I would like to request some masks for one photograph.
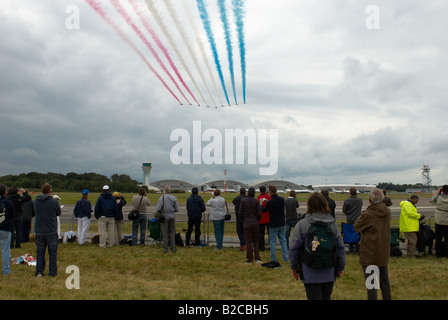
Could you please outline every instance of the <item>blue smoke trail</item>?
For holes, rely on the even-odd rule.
[[[217,69],[221,82],[228,104],[230,105],[227,92],[225,86],[224,80],[218,55],[215,42],[213,33],[211,29],[209,17],[203,0],[196,0],[197,2],[198,9],[202,20],[204,28],[207,34],[207,37],[209,41],[215,62]]]
[[[228,56],[229,68],[234,97],[235,103],[237,105],[237,101],[235,87],[235,79],[234,75],[233,58],[232,46],[231,41],[231,37],[229,28],[229,24],[226,10],[225,5],[225,0],[218,0],[218,4],[220,13],[220,17],[222,22],[225,36],[227,50]]]
[[[246,52],[245,48],[244,29],[243,13],[244,1],[242,0],[232,0],[233,10],[237,27],[237,31],[239,44],[240,53],[241,67],[242,76],[243,96],[244,103],[246,103]]]

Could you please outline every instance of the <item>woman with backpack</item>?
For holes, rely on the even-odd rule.
[[[289,255],[292,272],[293,277],[297,280],[300,278],[305,287],[308,300],[330,300],[334,284],[336,278],[342,276],[345,265],[345,249],[340,232],[334,218],[331,216],[327,201],[320,193],[316,193],[311,194],[307,202],[307,211],[305,217],[299,221],[293,231],[290,241],[290,248]]]

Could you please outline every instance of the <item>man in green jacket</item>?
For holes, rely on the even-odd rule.
[[[417,212],[416,204],[417,204],[420,198],[416,195],[412,195],[408,200],[400,202],[401,211],[400,216],[399,224],[400,232],[404,232],[407,239],[407,256],[412,258],[418,256],[417,249],[417,236],[419,229],[419,220],[425,217]]]

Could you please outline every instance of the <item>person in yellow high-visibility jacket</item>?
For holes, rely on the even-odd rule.
[[[416,205],[420,198],[416,195],[412,195],[408,200],[400,202],[401,211],[400,216],[399,224],[400,232],[404,233],[407,239],[407,257],[415,257],[418,255],[417,248],[417,236],[419,229],[419,219],[425,217],[418,213]]]

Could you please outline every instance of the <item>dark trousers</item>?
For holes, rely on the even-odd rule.
[[[331,296],[334,284],[334,282],[329,282],[327,283],[306,283],[304,284],[306,293],[308,300],[331,300]]]
[[[19,248],[21,247],[22,233],[22,217],[20,216],[18,217],[14,217],[11,223],[12,229],[11,241],[10,248],[13,249],[14,247],[14,238],[15,240],[15,248]]]
[[[248,224],[244,224],[244,235],[246,242],[246,254],[247,262],[252,262],[254,258],[254,254],[256,260],[261,260],[260,256],[259,255],[259,224],[257,223],[252,223]]]
[[[194,244],[195,246],[199,246],[200,244],[200,240],[201,230],[200,232],[201,219],[188,219],[188,228],[186,234],[186,244],[187,246],[190,244],[191,234],[193,230],[193,226],[194,228],[195,236],[195,240]]]
[[[436,256],[439,257],[444,257],[448,258],[448,225],[445,225],[435,224],[435,244]]]
[[[245,234],[243,220],[237,217],[236,222],[236,229],[239,239],[241,249],[245,244],[246,246]]]
[[[388,272],[388,268],[389,267],[386,266],[382,267],[378,267],[379,271],[379,283],[382,294],[383,300],[391,300],[391,293]],[[367,299],[370,300],[377,300],[377,289],[367,289]],[[366,279],[373,274],[366,273],[366,267],[364,266],[362,267],[365,278]]]
[[[57,256],[58,240],[58,236],[57,232],[52,234],[36,235],[35,239],[36,249],[37,247],[36,254],[36,274],[44,274],[45,266],[46,266],[45,253],[48,246],[49,264],[49,276],[57,276]]]
[[[266,231],[269,236],[269,225],[267,224],[259,224],[259,249],[262,251],[266,250],[265,249],[265,233]]]

